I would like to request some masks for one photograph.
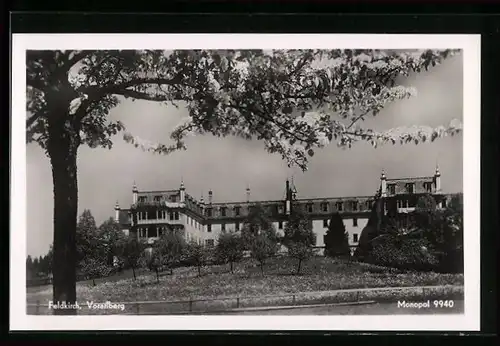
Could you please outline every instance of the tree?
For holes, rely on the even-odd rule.
[[[333,257],[350,258],[350,248],[348,240],[348,235],[345,229],[345,225],[341,216],[338,212],[334,212],[331,216],[327,231],[324,239],[325,245],[325,256]]]
[[[275,238],[269,236],[265,233],[261,233],[251,239],[250,246],[251,257],[256,260],[259,264],[261,272],[264,277],[264,266],[269,258],[275,255],[278,250],[278,244]]]
[[[283,240],[284,244],[288,249],[288,254],[289,256],[298,260],[297,269],[297,274],[301,273],[300,272],[302,261],[309,259],[313,254],[313,247],[316,242],[316,238],[312,228],[312,222],[306,215],[297,208],[293,208],[285,227]]]
[[[157,282],[159,282],[159,271],[166,267],[170,269],[173,273],[173,265],[180,262],[184,251],[185,245],[184,237],[177,232],[169,232],[158,239],[153,246],[152,255],[150,266],[156,273],[157,278]]]
[[[114,261],[114,258],[120,256],[120,250],[126,240],[126,236],[121,229],[119,224],[111,217],[100,225],[98,231],[98,237],[101,241],[104,249],[106,260],[107,265],[113,265]]]
[[[27,278],[31,278],[34,277],[34,269],[32,257],[29,255],[28,254],[26,261],[26,268]]]
[[[243,242],[245,247],[249,247],[255,237],[260,234],[264,234],[268,237],[274,241],[278,241],[278,237],[274,226],[269,216],[269,212],[261,205],[257,204],[252,206],[248,214],[244,220],[241,232]]]
[[[128,237],[124,243],[120,252],[120,256],[125,264],[126,267],[131,268],[133,272],[133,277],[136,281],[136,274],[135,270],[139,267],[139,261],[143,254],[145,248],[144,244],[140,242],[134,237]]]
[[[219,236],[216,249],[218,258],[226,263],[230,263],[230,268],[232,274],[233,272],[233,263],[240,261],[243,257],[244,246],[242,238],[239,234],[232,232],[222,232]]]
[[[90,210],[85,209],[79,218],[76,235],[76,246],[78,263],[82,262],[84,259],[89,257],[96,258],[104,256],[104,245],[99,236],[98,228],[97,228],[95,220]]]
[[[384,217],[384,206],[385,200],[381,196],[381,188],[379,188],[374,196],[374,200],[370,214],[367,224],[363,229],[360,236],[358,245],[356,248],[354,255],[358,260],[364,260],[372,250],[372,243],[373,239],[380,235],[382,224]]]
[[[87,257],[82,261],[81,266],[81,270],[86,279],[92,279],[93,286],[96,286],[95,279],[98,278],[108,276],[110,271],[109,267],[107,267],[105,262],[101,259],[91,257]]]
[[[422,128],[407,132],[377,132],[357,126],[367,115],[377,115],[386,103],[411,96],[414,90],[395,84],[397,78],[434,66],[454,52],[429,50],[417,52],[358,50],[220,51],[192,50],[173,51],[127,50],[100,51],[82,50],[52,51],[30,50],[26,57],[27,114],[26,127],[28,142],[35,142],[44,149],[51,162],[54,187],[54,260],[53,301],[76,302],[76,223],[78,206],[77,153],[81,145],[112,147],[111,136],[125,129],[120,121],[111,121],[108,116],[111,109],[127,98],[168,103],[183,102],[189,111],[189,120],[179,125],[171,134],[172,144],[149,144],[125,131],[124,140],[147,151],[166,154],[185,148],[184,138],[191,133],[209,133],[219,136],[235,135],[264,141],[268,152],[280,154],[288,163],[307,169],[308,157],[314,155],[314,148],[320,148],[335,140],[339,146],[348,147],[358,139],[374,144],[433,140],[445,134],[456,134],[461,124],[453,123],[447,128]],[[76,313],[72,310],[58,309],[57,313]],[[302,111],[311,113],[298,115]]]
[[[210,257],[210,249],[202,245],[198,244],[194,242],[187,243],[184,253],[184,255],[188,263],[197,267],[198,271],[198,276],[201,276],[201,271],[202,267],[206,265]]]

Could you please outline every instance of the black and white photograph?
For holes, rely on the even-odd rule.
[[[473,35],[180,35],[23,35],[13,37],[13,153],[11,262],[11,319],[19,328],[50,329],[258,329],[385,330],[473,330],[479,328],[479,132],[480,115],[479,38]]]

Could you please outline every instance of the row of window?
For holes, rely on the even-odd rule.
[[[353,227],[358,227],[358,219],[356,218],[352,218],[352,223]],[[329,220],[325,219],[323,221],[323,226],[324,228],[328,228],[329,224]]]
[[[161,202],[165,200],[167,200],[170,202],[177,202],[179,201],[179,197],[176,195],[172,195],[167,198],[163,197],[165,196],[158,195],[153,197],[154,202]],[[148,197],[146,196],[139,196],[138,198],[138,202],[141,203],[145,203],[148,201]]]
[[[359,210],[359,201],[351,201],[349,202],[345,202],[350,204],[350,210],[355,211]],[[320,210],[323,212],[330,212],[330,204],[326,202],[320,203]],[[221,217],[225,217],[228,215],[227,211],[228,207],[219,207],[219,214]],[[335,202],[335,209],[338,211],[344,211],[344,202]],[[312,213],[314,208],[314,203],[309,203],[304,206],[306,212]],[[214,216],[214,208],[207,208],[205,211],[205,215],[208,217]],[[241,216],[241,207],[238,206],[233,208],[234,212],[234,216]],[[281,204],[276,206],[278,214],[284,214],[284,206]],[[373,201],[366,201],[365,205],[367,209],[371,209]]]
[[[406,183],[405,186],[405,193],[411,194],[415,193],[415,183]],[[392,184],[387,184],[387,189],[388,193],[392,195],[396,194],[396,184],[390,183]],[[423,185],[426,192],[430,193],[432,192],[433,184],[432,182],[424,182]]]
[[[179,220],[180,216],[178,211],[174,211],[168,212],[164,210],[158,210],[160,211],[153,212],[149,212],[145,211],[137,212],[137,219],[140,220],[162,219],[167,219],[167,215],[168,216],[168,220]]]

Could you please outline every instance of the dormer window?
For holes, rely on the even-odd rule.
[[[284,208],[283,204],[279,204],[278,207],[278,214],[283,214],[284,212]]]
[[[306,208],[307,212],[312,213],[313,211],[313,205],[310,203],[306,205]]]
[[[353,211],[357,211],[358,209],[358,203],[357,201],[353,201],[351,202],[352,208]]]
[[[388,193],[391,195],[395,195],[396,193],[396,185],[394,184],[388,184],[387,187]]]
[[[405,186],[406,192],[409,194],[413,194],[414,192],[414,184],[412,183],[407,183]]]
[[[337,201],[336,206],[337,211],[342,211],[343,209],[343,204],[342,202],[338,202]]]
[[[221,207],[220,210],[220,215],[223,217],[227,216],[226,215],[226,207]]]
[[[241,207],[237,206],[238,207],[234,207],[234,211],[236,216],[239,216],[240,214]]]
[[[327,202],[323,202],[321,205],[321,210],[324,212],[328,212],[328,204]]]
[[[424,188],[426,192],[431,193],[432,191],[432,183],[430,182],[425,182],[424,184]]]
[[[154,201],[156,202],[160,202],[162,198],[162,196],[154,196]]]
[[[207,209],[206,210],[206,216],[208,217],[212,217],[212,210],[213,209],[209,208]]]
[[[147,197],[145,196],[140,196],[138,200],[140,204],[141,203],[145,203],[147,201]]]

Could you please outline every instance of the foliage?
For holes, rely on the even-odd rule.
[[[156,272],[158,280],[158,272],[163,270],[165,268],[169,268],[172,270],[173,266],[181,261],[184,250],[186,246],[184,239],[179,232],[169,232],[169,233],[162,235],[155,243],[152,250],[152,256],[150,264],[150,268]]]
[[[88,257],[82,261],[80,266],[80,270],[83,275],[88,279],[92,279],[94,287],[96,278],[104,277],[108,276],[111,270],[106,264],[106,263],[99,259]]]
[[[115,256],[117,257],[120,256],[121,249],[123,245],[126,240],[126,237],[122,230],[120,226],[113,218],[109,218],[100,225],[98,231],[98,237],[104,249],[104,251],[107,265],[113,265],[113,261]]]
[[[262,205],[258,204],[253,205],[248,214],[244,219],[241,232],[242,240],[244,244],[246,249],[249,249],[250,244],[253,242],[254,238],[260,234],[265,234],[269,238],[275,241],[278,241],[278,236],[269,214],[269,210],[265,209]]]
[[[284,232],[283,243],[287,247],[289,256],[298,260],[296,273],[299,274],[302,262],[313,256],[313,247],[316,242],[316,237],[312,229],[312,222],[304,213],[297,208],[293,208],[285,226]]]
[[[217,258],[223,261],[223,263],[230,263],[230,269],[233,273],[233,266],[234,262],[238,262],[243,258],[244,246],[242,238],[238,233],[232,232],[222,232],[219,236],[217,243],[216,250]]]
[[[411,270],[433,270],[438,262],[430,243],[423,239],[414,239],[406,237],[399,237],[395,235],[386,234],[374,239],[373,243],[373,247],[368,257],[367,262],[385,266]]]
[[[269,258],[270,258],[276,254],[279,248],[276,238],[270,237],[265,233],[261,233],[258,235],[253,237],[250,244],[250,249],[251,257],[256,260],[259,264],[261,269],[261,274],[264,275],[264,266]]]
[[[325,237],[325,255],[332,257],[350,257],[350,249],[348,241],[348,235],[345,228],[341,215],[337,212],[332,214]]]
[[[139,266],[140,260],[144,253],[145,245],[137,240],[135,237],[128,237],[125,242],[124,242],[120,252],[120,257],[124,263],[127,268],[132,268],[134,276],[134,281],[136,277],[135,271]]]
[[[366,225],[363,229],[360,235],[359,241],[354,256],[359,260],[364,260],[367,255],[371,252],[372,248],[372,240],[380,234],[382,226],[382,222],[384,218],[384,199],[381,198],[381,189],[378,189],[374,197],[374,200],[368,221]]]
[[[98,231],[95,220],[90,210],[84,210],[80,217],[77,225],[76,242],[78,263],[88,258],[98,258],[103,261],[105,261],[105,246],[101,240]]]
[[[211,255],[210,251],[211,249],[201,245],[194,242],[189,242],[184,251],[184,255],[186,260],[189,264],[198,267],[198,276],[201,276],[201,269],[206,265],[209,260]]]

